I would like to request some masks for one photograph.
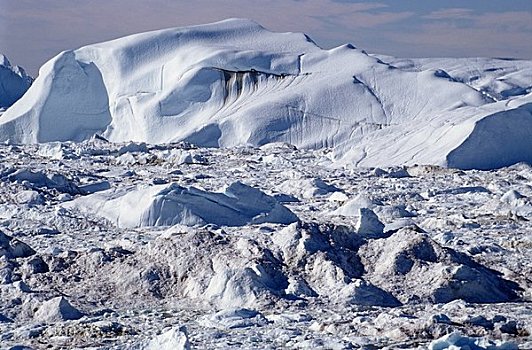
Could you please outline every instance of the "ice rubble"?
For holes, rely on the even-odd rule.
[[[164,185],[156,185],[137,189],[129,188],[107,191],[80,198],[70,203],[65,204],[65,207],[81,209],[103,217],[114,223],[119,227],[131,228],[148,226],[195,225],[211,224],[229,226],[242,226],[250,224],[258,224],[266,222],[287,224],[297,220],[296,216],[273,198],[256,189],[239,182],[235,182],[225,188],[224,193],[217,193],[205,191],[194,187],[183,187],[176,184]]]
[[[0,231],[0,257],[4,257],[7,259],[11,259],[24,257],[28,257],[36,253],[26,244],[18,240],[11,237]]]
[[[486,339],[464,336],[457,332],[452,333],[444,336],[430,343],[428,349],[431,350],[463,349],[478,350],[518,350],[518,346],[512,342],[494,342]]]
[[[50,190],[56,190],[62,193],[75,194],[79,194],[83,192],[64,175],[55,173],[51,174],[47,174],[43,171],[33,171],[29,169],[25,169],[7,168],[0,175],[0,177],[5,178],[9,181],[25,184],[29,188],[37,190],[41,190],[45,189]]]
[[[149,342],[146,346],[141,348],[141,350],[190,350],[190,344],[186,332],[186,328],[182,327],[175,327],[168,330],[164,333],[156,337]]]
[[[337,192],[340,190],[335,187],[324,182],[322,179],[316,178],[309,179],[305,178],[295,177],[297,178],[286,180],[279,186],[278,191],[283,192],[281,193],[292,195],[298,198],[303,199],[308,199],[313,198],[317,196],[322,196],[333,192]]]
[[[162,299],[185,298],[224,309],[237,307],[258,308],[296,300],[317,299],[329,302],[355,305],[392,307],[414,302],[445,303],[459,299],[476,303],[508,302],[518,299],[518,285],[504,279],[496,272],[474,262],[467,256],[448,248],[443,248],[426,236],[404,229],[386,238],[365,237],[348,227],[299,223],[293,223],[269,235],[237,236],[205,228],[200,230],[179,226],[173,227],[136,252],[116,251],[94,266],[95,261],[91,254],[80,255],[66,264],[71,270],[86,275],[92,285],[115,290],[124,298]]]
[[[23,68],[16,66],[12,66],[7,57],[0,54],[0,111],[9,107],[12,105],[28,90],[32,83],[33,79],[27,75]]]
[[[27,143],[66,140],[81,141],[99,133],[111,141],[142,141],[156,143],[185,140],[201,146],[262,145],[275,142],[287,142],[297,146],[310,148],[333,147],[335,159],[345,163],[366,166],[381,166],[399,164],[435,164],[463,168],[494,168],[532,159],[530,143],[532,128],[530,88],[526,86],[531,65],[525,61],[517,62],[513,71],[507,61],[503,66],[510,77],[496,76],[498,82],[507,84],[507,89],[497,86],[489,89],[465,80],[470,72],[457,72],[457,80],[435,66],[452,66],[452,61],[439,61],[429,68],[426,60],[416,66],[387,63],[349,44],[325,51],[303,34],[270,32],[250,20],[233,19],[212,24],[144,33],[61,53],[42,67],[38,78],[25,96],[7,111],[0,121],[0,140],[16,143]],[[486,68],[483,76],[492,77],[493,73]],[[484,64],[488,67],[499,62],[487,60]]]
[[[84,315],[80,311],[75,308],[63,297],[57,297],[47,301],[42,304],[36,312],[34,316],[35,320],[43,322],[55,322],[69,320],[75,320],[80,318]]]
[[[0,305],[0,342],[9,346],[50,344],[66,347],[98,347],[104,342],[118,348],[172,347],[183,346],[214,348],[256,348],[258,344],[272,348],[429,347],[429,342],[457,330],[466,337],[481,335],[494,340],[514,340],[525,348],[530,345],[530,238],[530,208],[532,168],[525,163],[489,172],[465,171],[428,166],[370,169],[324,168],[329,151],[298,149],[279,144],[261,148],[197,149],[187,144],[113,144],[96,138],[90,142],[16,146],[0,145],[0,229]],[[200,222],[194,226],[155,226],[157,219],[139,228],[141,210],[122,213],[115,207],[110,221],[101,217],[105,202],[139,199],[139,203],[151,208],[158,199],[171,202],[182,193],[199,197],[186,203],[197,204],[208,219],[210,207],[216,213],[222,203],[236,218],[240,204],[265,214],[246,212],[255,223],[238,226]],[[301,186],[285,186],[301,198],[284,204],[295,217],[293,224],[271,223],[266,220],[283,183],[296,179],[310,179]],[[116,227],[125,213],[137,216],[133,227]],[[82,190],[89,183],[105,190],[92,194]],[[314,192],[319,181],[331,187],[331,192]],[[437,344],[445,347],[455,340],[445,338]],[[39,201],[23,201],[31,198],[37,192]],[[129,156],[126,164],[116,157]],[[215,190],[233,187],[224,193]],[[488,341],[476,344],[487,348]],[[302,196],[310,188],[312,195]]]
[[[200,321],[204,326],[226,330],[230,329],[241,328],[266,324],[268,321],[263,315],[255,310],[245,309],[226,309],[218,312],[212,315],[207,315]]]
[[[380,285],[390,283],[396,287],[389,291],[402,302],[427,299],[435,303],[445,303],[458,299],[476,303],[491,302],[502,302],[519,298],[516,292],[519,286],[503,279],[494,271],[488,269],[475,262],[468,256],[441,246],[425,235],[408,228],[403,228],[387,238],[371,241],[360,249],[360,255],[370,282]],[[409,276],[416,276],[413,280]]]

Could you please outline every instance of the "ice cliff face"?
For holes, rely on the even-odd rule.
[[[16,102],[28,89],[33,81],[20,66],[12,66],[7,57],[0,54],[0,109],[6,109]]]
[[[313,148],[332,147],[338,163],[365,166],[424,163],[466,168],[494,168],[532,159],[532,148],[527,138],[532,140],[531,94],[526,86],[501,102],[477,86],[450,76],[445,71],[426,67],[426,61],[414,70],[411,66],[399,68],[350,45],[328,50],[321,49],[303,34],[270,32],[249,20],[229,20],[213,24],[145,33],[61,53],[42,67],[38,78],[28,93],[0,118],[0,140],[16,143],[30,143],[67,140],[82,141],[97,133],[112,141],[142,141],[152,143],[187,141],[202,146],[225,147],[248,144],[257,146],[274,142],[287,142],[300,147]],[[530,62],[519,62],[522,69],[530,69]],[[528,79],[512,79],[524,84]]]

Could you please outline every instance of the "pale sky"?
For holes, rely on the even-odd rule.
[[[253,19],[272,31],[288,31],[305,32],[322,47],[329,48],[349,42],[372,53],[379,53],[405,57],[444,57],[479,56],[532,59],[532,0],[393,0],[371,1],[337,0],[197,0],[193,1],[167,0],[0,0],[0,52],[8,57],[12,63],[22,66],[32,75],[36,75],[39,67],[46,61],[61,51],[144,31],[213,22],[228,18],[236,17]]]

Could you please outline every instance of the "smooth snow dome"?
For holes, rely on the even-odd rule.
[[[15,143],[30,143],[54,141],[82,141],[97,133],[114,142],[135,141],[153,143],[185,141],[204,147],[258,146],[275,142],[284,142],[305,148],[334,147],[333,157],[340,165],[385,166],[403,164],[432,164],[463,168],[492,169],[522,161],[532,162],[532,114],[529,72],[532,62],[519,61],[518,72],[505,71],[512,74],[503,87],[503,77],[484,72],[490,82],[478,84],[464,78],[471,73],[460,71],[459,80],[423,62],[415,66],[397,67],[348,44],[331,50],[321,49],[303,33],[272,33],[250,20],[234,19],[212,24],[144,33],[61,53],[42,67],[38,78],[25,96],[9,109],[0,120],[0,140]]]
[[[23,68],[16,66],[12,66],[7,57],[0,54],[0,109],[5,109],[9,107],[22,97],[22,96],[28,89],[33,81],[32,78],[27,75]]]
[[[189,226],[209,224],[214,224],[224,226],[241,226],[268,222],[275,223],[287,224],[297,221],[297,217],[288,209],[280,204],[273,198],[254,188],[236,181],[227,187],[223,193],[209,192],[193,187],[183,187],[176,184],[151,186],[137,189],[131,188],[124,190],[111,190],[80,198],[64,206],[73,207],[88,211],[107,219],[119,227],[130,228],[152,226],[170,226],[179,224]]]

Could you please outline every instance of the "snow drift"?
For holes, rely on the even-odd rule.
[[[22,97],[22,96],[28,89],[33,81],[31,77],[27,75],[23,68],[16,66],[12,66],[7,57],[0,54],[0,109],[4,109],[9,107]]]
[[[185,188],[176,184],[164,185],[157,185],[138,189],[132,188],[117,190],[111,190],[80,198],[66,205],[72,207],[83,209],[108,219],[119,227],[129,228],[151,226],[169,226],[179,224],[192,226],[197,225],[212,224],[228,226],[243,226],[249,224],[257,224],[266,222],[287,224],[297,221],[297,217],[288,209],[280,204],[273,198],[256,189],[236,181],[227,187],[223,193],[209,192],[192,187]]]
[[[351,164],[368,166],[423,163],[471,168],[494,168],[522,161],[532,161],[530,142],[514,143],[514,136],[532,136],[532,121],[529,108],[514,109],[530,101],[526,86],[521,90],[495,96],[437,69],[400,69],[349,45],[324,51],[303,34],[270,32],[252,21],[235,19],[207,25],[150,32],[61,53],[42,67],[38,78],[25,96],[7,111],[0,121],[0,140],[16,143],[30,143],[67,140],[82,141],[98,133],[112,141],[140,141],[152,143],[187,141],[201,146],[224,147],[248,144],[257,146],[274,142],[285,142],[308,148],[334,147],[336,159]],[[515,99],[510,103],[494,103],[498,96]],[[471,152],[480,142],[482,152],[496,148],[497,153]],[[526,84],[526,79],[512,79],[511,84]],[[499,130],[501,118],[506,128]],[[521,62],[522,70],[528,65]]]

